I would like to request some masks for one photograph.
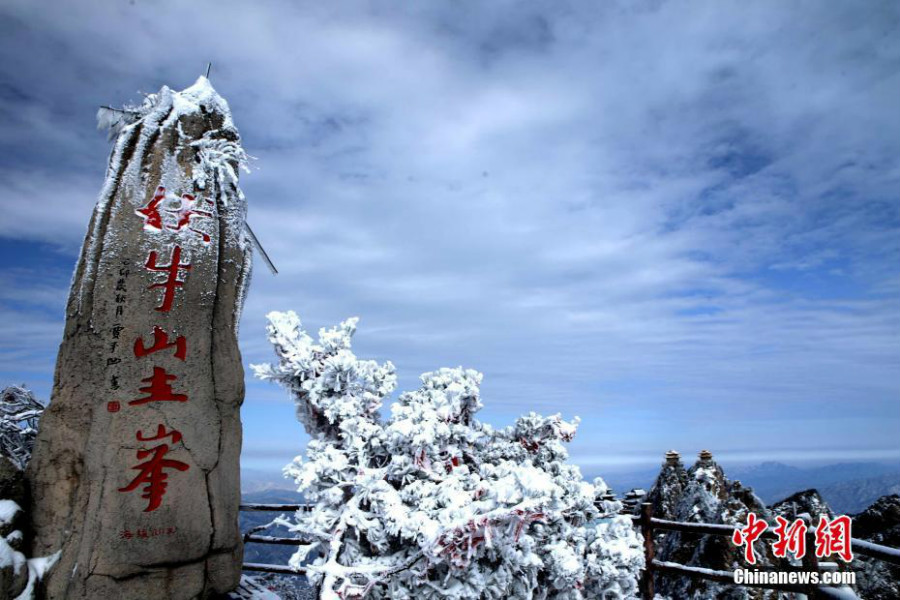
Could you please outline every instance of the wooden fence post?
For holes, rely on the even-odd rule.
[[[815,548],[815,535],[813,529],[808,529],[805,534],[806,540],[806,552],[802,559],[802,563],[805,570],[809,572],[819,572],[819,566]],[[810,589],[806,596],[811,600],[821,597],[818,593],[818,585],[810,585]]]
[[[653,573],[654,547],[652,522],[653,504],[645,502],[641,504],[640,525],[641,529],[641,533],[644,539],[645,561],[645,568],[642,574],[640,585],[641,596],[643,600],[653,600],[655,593],[654,588]]]

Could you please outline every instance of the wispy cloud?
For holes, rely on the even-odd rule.
[[[248,363],[268,360],[262,316],[271,309],[296,309],[313,328],[359,313],[358,353],[395,361],[408,388],[420,372],[451,363],[485,371],[486,419],[504,422],[527,408],[580,414],[586,420],[575,453],[662,450],[684,436],[726,450],[736,443],[732,425],[762,414],[757,443],[772,446],[783,432],[778,421],[825,414],[834,426],[796,428],[797,442],[816,449],[852,408],[876,434],[900,421],[900,276],[900,159],[900,68],[897,7],[891,3],[669,3],[459,3],[401,8],[387,3],[145,4],[56,6],[51,11],[26,2],[9,2],[0,12],[4,55],[16,58],[0,65],[0,202],[11,223],[4,238],[55,244],[61,264],[71,263],[102,176],[106,147],[90,122],[97,104],[134,99],[135,90],[187,85],[211,59],[214,85],[227,97],[257,169],[244,180],[252,222],[282,272],[276,279],[258,271],[242,324],[242,344]],[[289,403],[270,402],[278,393],[251,382],[247,410],[249,447],[263,442],[263,423],[290,412]],[[12,348],[23,308],[4,296],[4,341]],[[885,442],[861,425],[851,433],[861,452]],[[36,325],[51,332],[60,318],[43,317]],[[34,342],[51,358],[57,341]]]

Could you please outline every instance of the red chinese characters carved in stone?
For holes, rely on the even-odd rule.
[[[188,401],[188,395],[175,393],[172,388],[170,382],[177,380],[177,376],[168,374],[164,368],[158,367],[153,367],[153,373],[150,377],[140,380],[150,385],[139,388],[139,391],[146,393],[146,396],[130,401],[128,404],[133,406],[146,404],[152,402],[163,402],[167,401],[184,402]]]
[[[189,230],[200,235],[204,242],[208,242],[212,240],[209,235],[197,229],[191,228],[191,218],[195,216],[206,217],[213,217],[210,212],[197,209],[201,201],[190,194],[183,194],[179,208],[171,211],[177,215],[178,219],[173,229],[180,230],[184,227],[188,227]],[[210,200],[205,201],[211,205],[213,204]]]
[[[148,289],[163,288],[164,292],[162,303],[156,310],[162,312],[167,312],[171,310],[176,288],[184,285],[184,279],[178,279],[179,269],[190,270],[191,268],[190,263],[181,263],[181,247],[176,245],[173,250],[170,264],[162,266],[157,264],[158,255],[156,251],[151,251],[145,265],[146,269],[152,271],[163,272],[167,274],[166,281],[161,283],[157,283],[150,285]]]
[[[185,360],[187,346],[185,336],[177,336],[174,342],[170,342],[168,334],[160,327],[154,326],[153,334],[154,338],[153,345],[148,348],[144,343],[142,338],[136,339],[134,343],[134,354],[136,358],[141,358],[155,352],[168,348],[174,347],[175,351],[174,356],[183,361]]]
[[[179,198],[173,195],[169,195],[169,199],[179,204],[176,208],[165,208],[165,202],[167,198],[166,187],[158,186],[154,195],[147,205],[137,210],[136,213],[144,219],[144,225],[145,229],[161,231],[165,228],[174,231],[179,231],[185,228],[200,236],[207,243],[211,240],[210,235],[193,227],[191,221],[192,217],[204,217],[209,218],[214,215],[210,212],[200,208],[202,201],[213,206],[213,201],[206,199],[197,199],[194,195],[185,193]],[[174,215],[174,224],[171,217],[166,219],[163,213],[168,213]]]
[[[147,205],[137,210],[136,213],[143,217],[145,221],[145,228],[161,230],[163,226],[162,216],[159,207],[164,200],[166,191],[164,186],[159,186],[156,190],[155,194]]]
[[[173,469],[187,472],[189,465],[180,461],[165,458],[171,447],[166,443],[162,443],[152,448],[137,450],[137,459],[145,461],[132,468],[140,472],[126,487],[119,488],[119,492],[131,492],[143,485],[142,498],[149,500],[144,512],[151,512],[160,507],[163,497],[166,492],[168,475],[165,469]],[[173,444],[181,441],[182,437],[181,433],[176,430],[166,431],[165,425],[159,424],[155,436],[145,437],[141,431],[137,432],[136,437],[138,441],[156,441],[170,438]]]
[[[176,533],[177,529],[176,527],[169,526],[164,528],[152,528],[148,529],[144,528],[139,528],[134,531],[127,528],[120,532],[120,538],[125,540],[140,539],[147,539],[164,535],[172,535]]]

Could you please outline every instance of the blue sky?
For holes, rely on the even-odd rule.
[[[896,2],[459,2],[399,4],[387,2],[11,2],[0,5],[0,253],[0,374],[7,383],[25,382],[48,399],[67,289],[110,148],[93,121],[98,105],[132,102],[164,85],[184,89],[213,61],[212,83],[228,101],[255,168],[241,182],[249,202],[249,220],[282,272],[274,278],[258,262],[240,333],[245,363],[271,360],[263,329],[266,311],[295,309],[312,330],[358,314],[357,354],[397,364],[401,390],[416,387],[419,372],[458,364],[485,372],[483,419],[501,426],[527,410],[583,417],[572,458],[591,471],[659,460],[670,446],[689,454],[705,447],[732,459],[898,458],[900,451],[900,236],[900,11]],[[307,442],[283,391],[248,378],[243,465],[277,472]]]

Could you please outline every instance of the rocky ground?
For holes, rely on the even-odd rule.
[[[309,586],[305,577],[299,576],[268,574],[254,574],[253,579],[258,585],[274,595],[281,600],[315,600],[317,596],[314,589]],[[250,600],[274,600],[273,598],[256,596]]]

